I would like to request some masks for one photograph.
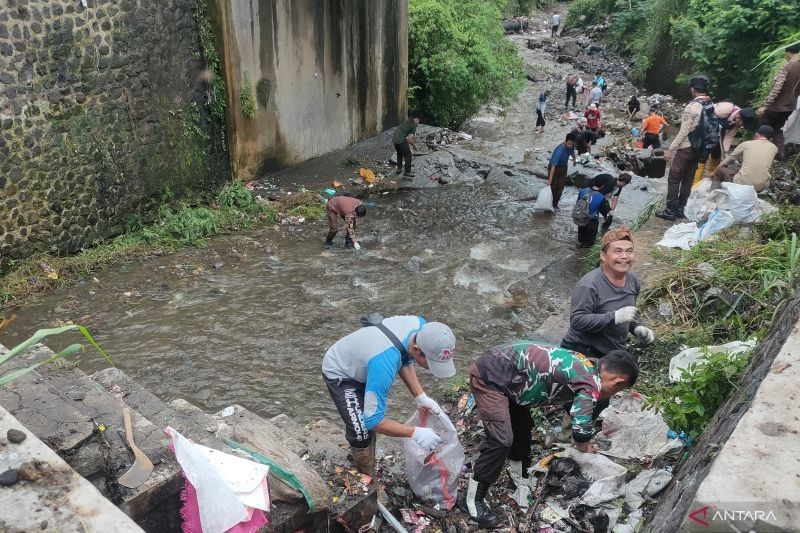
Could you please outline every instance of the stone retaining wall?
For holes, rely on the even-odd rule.
[[[5,0],[0,7],[0,257],[23,257],[37,251],[71,252],[118,231],[132,214],[145,212],[167,188],[178,194],[189,188],[206,190],[225,180],[229,175],[221,130],[208,122],[205,106],[209,90],[194,11],[202,0]]]

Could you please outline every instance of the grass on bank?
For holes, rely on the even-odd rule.
[[[689,369],[677,385],[665,382],[669,360],[685,346],[698,347],[762,338],[773,323],[784,304],[794,293],[800,273],[800,249],[796,232],[800,226],[800,207],[791,206],[769,215],[751,227],[734,227],[685,251],[667,251],[661,264],[674,265],[651,281],[640,297],[639,304],[644,320],[656,330],[656,341],[649,346],[631,345],[631,351],[639,357],[642,378],[637,388],[649,396],[648,404],[660,412],[669,426],[693,439],[703,431],[717,410],[737,386],[738,379],[748,364],[748,355],[731,360],[724,354],[707,354],[705,363]]]
[[[235,181],[223,187],[212,206],[193,206],[183,203],[176,206],[162,205],[150,222],[137,215],[131,216],[125,224],[124,232],[117,237],[69,256],[58,256],[42,253],[12,263],[10,270],[0,278],[0,320],[9,315],[11,310],[29,302],[38,294],[88,278],[110,265],[134,258],[152,256],[176,251],[186,246],[202,244],[205,239],[222,232],[243,230],[258,224],[275,224],[279,213],[299,214],[311,220],[325,217],[325,207],[315,193],[300,192],[269,205],[258,202],[242,181]]]

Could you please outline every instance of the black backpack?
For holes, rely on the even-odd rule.
[[[698,125],[694,130],[689,133],[688,139],[692,148],[697,156],[704,162],[713,149],[719,144],[720,140],[721,121],[714,112],[714,105],[710,99],[704,103],[696,99],[703,107]]]
[[[589,210],[590,203],[593,197],[593,191],[589,188],[585,188],[579,192],[587,191],[586,193],[579,197],[572,211],[572,218],[574,223],[578,226],[585,226],[590,221]]]
[[[401,341],[382,323],[385,317],[382,313],[373,312],[360,318],[363,327],[376,327],[386,336],[399,351],[401,356],[401,362],[402,366],[407,366],[411,363],[411,359]]]

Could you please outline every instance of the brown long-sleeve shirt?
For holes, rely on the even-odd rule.
[[[350,238],[356,242],[355,231],[355,221],[357,216],[355,212],[356,208],[362,204],[361,200],[346,196],[336,196],[328,200],[327,208],[343,218],[345,221],[346,230]]]
[[[703,111],[703,106],[710,98],[701,96],[686,105],[682,113],[681,124],[679,131],[673,140],[669,148],[670,150],[674,150],[691,147],[691,144],[688,137],[691,132],[699,125]]]
[[[765,110],[773,112],[792,112],[795,108],[798,96],[800,96],[800,60],[794,60],[787,62],[779,72],[774,82],[771,90],[764,103]]]

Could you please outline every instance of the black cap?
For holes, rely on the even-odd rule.
[[[707,93],[710,87],[710,79],[706,76],[701,74],[690,76],[689,83],[690,87],[698,91],[703,93]]]

